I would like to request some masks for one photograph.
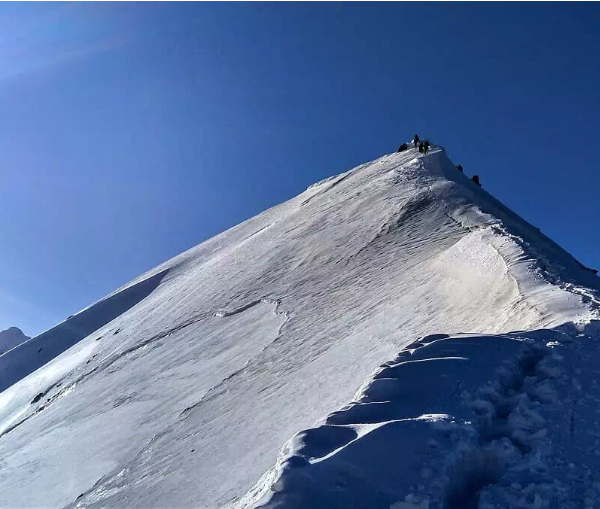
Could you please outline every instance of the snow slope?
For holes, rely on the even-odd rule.
[[[0,357],[0,458],[0,507],[247,507],[264,502],[294,506],[288,497],[272,498],[279,485],[289,485],[280,449],[301,430],[319,429],[325,417],[345,405],[376,369],[418,338],[439,332],[451,335],[459,343],[464,333],[475,332],[485,354],[480,360],[469,348],[459,354],[473,364],[473,386],[494,374],[494,368],[518,356],[524,340],[505,334],[510,331],[584,326],[599,316],[599,280],[563,250],[458,172],[439,146],[423,157],[414,150],[385,156],[310,187],[304,193],[209,240],[158,267],[42,335]],[[336,431],[297,456],[322,458],[316,478],[329,479],[341,453],[328,456],[340,447],[352,458],[362,458],[347,444],[376,444],[391,428],[414,443],[430,439],[432,424],[448,422],[447,417],[422,417],[411,403],[405,411],[392,404],[363,423],[350,411],[345,431]],[[438,397],[430,411],[462,419],[473,409]],[[398,383],[426,392],[430,370],[418,370]],[[407,481],[386,502],[405,502],[401,495]],[[296,439],[289,450],[301,450],[306,445]],[[418,431],[403,431],[410,422]],[[433,379],[429,396],[437,390]]]
[[[15,327],[11,327],[7,329],[0,331],[0,355],[26,341],[30,338],[23,333],[19,328]]]

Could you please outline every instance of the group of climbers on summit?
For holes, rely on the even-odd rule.
[[[414,148],[418,148],[419,153],[426,155],[430,148],[431,144],[428,139],[422,142],[418,134],[415,134],[413,141]],[[409,145],[407,143],[403,143],[398,149],[397,152],[403,152],[409,149]],[[481,183],[478,175],[474,175],[471,179],[475,184],[481,187]],[[463,167],[460,164],[456,166],[456,169],[462,173],[464,173]]]
[[[431,143],[427,140],[421,141],[418,134],[415,134],[413,141],[414,148],[418,148],[419,153],[427,154],[431,145]],[[399,148],[397,152],[401,152],[405,151],[409,149],[409,145],[407,143],[403,143]]]
[[[421,141],[417,133],[415,136],[413,140],[414,147],[417,148],[418,146],[419,153],[427,154],[431,145],[429,141],[430,140]]]

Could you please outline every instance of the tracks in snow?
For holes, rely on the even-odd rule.
[[[283,509],[368,507],[372,509],[451,509],[529,507],[541,508],[558,499],[565,508],[574,494],[564,483],[553,483],[552,478],[568,461],[556,455],[546,458],[555,442],[564,434],[576,435],[575,399],[567,393],[573,385],[565,371],[563,357],[555,350],[573,347],[574,331],[565,334],[563,330],[543,330],[497,336],[431,336],[412,344],[392,361],[382,365],[358,393],[354,402],[328,416],[321,425],[300,432],[284,446],[275,466],[233,507],[240,509],[260,506]],[[566,412],[565,421],[555,425],[552,417]],[[597,389],[594,394],[595,411],[600,411]],[[600,457],[600,445],[594,458]]]

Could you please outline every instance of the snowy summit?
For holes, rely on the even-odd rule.
[[[19,328],[15,327],[9,327],[8,329],[0,331],[0,355],[6,352],[22,343],[26,341],[30,338],[23,333]]]
[[[599,361],[600,282],[594,273],[460,172],[438,145],[423,154],[410,143],[406,150],[383,157],[311,186],[305,192],[207,241],[148,272],[72,317],[0,357],[0,507],[21,507],[355,508],[384,509],[594,507],[600,500]]]

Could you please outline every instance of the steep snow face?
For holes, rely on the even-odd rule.
[[[310,187],[306,192],[243,223],[161,265],[39,337],[0,358],[0,373],[16,358],[20,367],[32,359],[34,369],[13,369],[2,379],[6,389],[0,395],[0,454],[2,458],[0,506],[155,507],[233,507],[275,462],[281,447],[290,437],[346,403],[375,368],[393,356],[416,337],[437,332],[469,332],[492,333],[557,326],[567,322],[584,323],[597,315],[597,281],[569,255],[458,172],[440,147],[423,157],[414,150],[386,156]]]
[[[0,331],[0,355],[28,340],[30,338],[23,333],[19,328],[15,327],[11,327],[5,330]]]

